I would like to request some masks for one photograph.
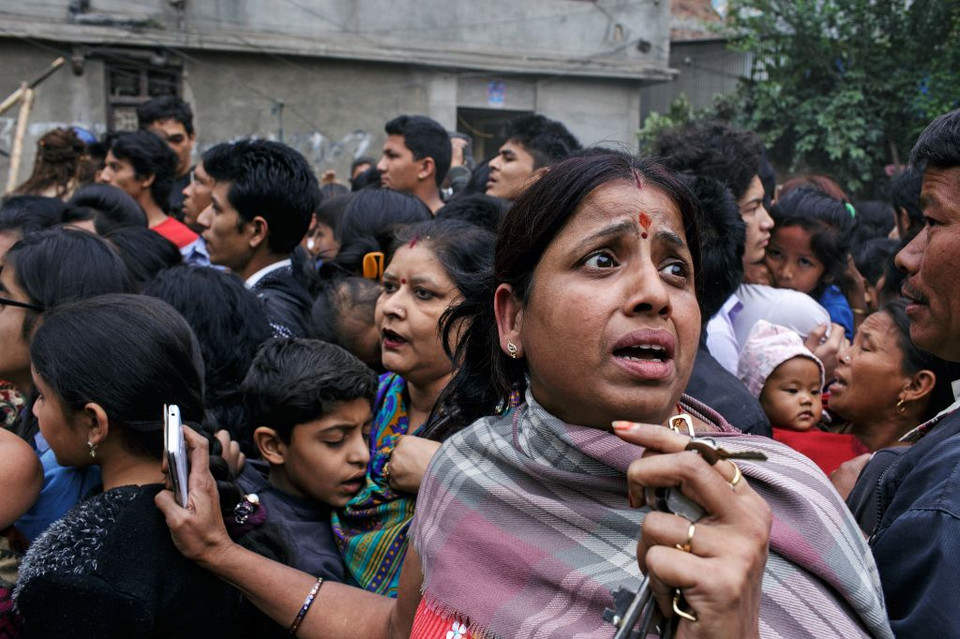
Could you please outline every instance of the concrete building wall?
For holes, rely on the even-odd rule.
[[[742,78],[750,77],[752,58],[750,54],[729,50],[726,40],[702,40],[700,41],[676,42],[671,45],[670,63],[679,73],[672,81],[642,88],[641,95],[643,101],[641,118],[645,118],[650,112],[666,112],[672,102],[682,94],[686,96],[694,108],[710,107],[716,95],[733,92]]]
[[[451,129],[462,129],[458,109],[473,109],[488,113],[536,112],[562,121],[586,144],[610,141],[633,147],[639,120],[641,87],[650,82],[668,77],[669,2],[632,3],[619,0],[490,0],[486,3],[441,0],[191,0],[182,12],[165,0],[92,0],[83,14],[69,15],[67,0],[28,3],[0,0],[0,10],[8,18],[0,35],[0,94],[5,95],[44,69],[59,52],[76,59],[77,75],[67,65],[39,87],[20,178],[29,174],[37,138],[54,126],[76,124],[102,134],[108,125],[105,63],[134,49],[148,55],[138,63],[148,67],[167,60],[181,65],[181,94],[194,107],[198,154],[217,142],[253,136],[282,139],[305,154],[319,172],[333,168],[343,178],[352,159],[360,155],[379,156],[385,122],[399,113],[423,113]],[[9,151],[16,120],[15,110],[0,116],[0,149]],[[8,159],[0,156],[0,175],[6,175]]]

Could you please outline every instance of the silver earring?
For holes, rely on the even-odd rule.
[[[517,359],[518,354],[519,350],[518,346],[510,341],[508,341],[506,346],[509,356],[513,359]]]
[[[96,451],[97,445],[88,440],[87,444],[90,450],[89,449],[89,454],[91,458],[96,458]]]

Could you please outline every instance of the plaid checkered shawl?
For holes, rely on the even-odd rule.
[[[613,630],[601,617],[604,608],[612,606],[611,590],[623,585],[636,589],[640,575],[634,551],[645,511],[627,508],[625,470],[643,451],[610,433],[562,423],[539,406],[528,392],[525,404],[508,416],[484,418],[447,441],[434,457],[421,486],[412,531],[423,569],[425,606],[440,615],[461,621],[472,637],[612,637]],[[760,449],[768,455],[767,462],[739,464],[750,485],[769,502],[774,514],[769,556],[763,580],[760,625],[762,637],[892,637],[872,556],[849,512],[822,472],[812,462],[773,440],[740,434],[713,411],[692,398],[683,397],[683,409],[721,428],[715,436],[727,450]]]

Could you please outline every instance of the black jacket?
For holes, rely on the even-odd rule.
[[[295,277],[292,267],[288,265],[269,272],[253,285],[250,290],[260,299],[267,319],[275,337],[310,337],[309,320],[312,303],[312,299],[305,285]]]

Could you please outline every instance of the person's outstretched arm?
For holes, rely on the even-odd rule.
[[[315,577],[252,552],[235,543],[229,536],[222,520],[215,481],[209,471],[208,441],[185,426],[185,438],[190,457],[189,500],[187,509],[179,506],[169,490],[161,491],[156,498],[157,507],[164,513],[175,544],[182,554],[237,588],[257,607],[281,626],[288,627],[294,620],[315,582]],[[398,600],[392,599],[338,583],[324,583],[297,632],[299,637],[322,638],[361,638],[388,639],[408,637],[420,598],[421,573],[419,557],[412,547],[408,549],[400,580]]]

